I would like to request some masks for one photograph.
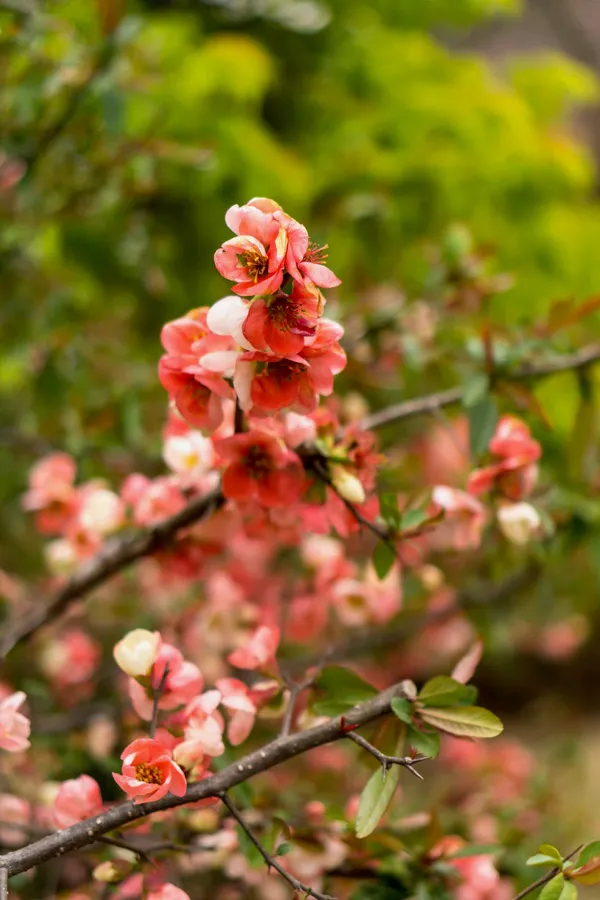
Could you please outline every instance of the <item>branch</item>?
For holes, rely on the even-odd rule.
[[[458,386],[449,389],[389,406],[362,419],[359,425],[366,430],[378,428],[407,418],[426,413],[431,413],[446,406],[455,405],[462,400],[463,388]],[[600,345],[594,343],[574,353],[556,357],[538,365],[527,364],[512,372],[497,372],[497,380],[514,381],[535,380],[563,372],[581,369],[600,360]]]
[[[336,900],[332,896],[320,893],[299,881],[286,871],[277,861],[274,857],[270,855],[247,824],[228,796],[224,793],[220,798],[233,817],[262,856],[266,863],[269,869],[274,868],[291,886],[295,893],[303,893],[307,899],[312,896],[316,900]]]
[[[168,546],[181,530],[193,524],[223,506],[224,500],[221,490],[217,488],[207,494],[192,500],[187,506],[171,517],[141,532],[108,540],[100,552],[93,558],[83,564],[47,602],[41,602],[36,609],[7,627],[0,640],[0,659],[4,658],[19,643],[28,638],[44,625],[57,617],[69,607],[72,602],[79,599],[137,560]]]
[[[419,779],[424,780],[422,775],[414,768],[414,765],[423,762],[427,761],[431,758],[426,756],[408,757],[402,757],[390,756],[381,752],[372,744],[360,735],[352,731],[347,733],[347,738],[351,740],[371,754],[382,766],[384,780],[388,769],[395,765],[404,767]]]
[[[523,890],[512,899],[515,900],[522,900],[531,893],[546,884],[562,871],[557,866],[548,873],[543,876]],[[582,844],[563,859],[568,861],[580,852],[584,845]]]
[[[47,861],[94,843],[101,836],[154,813],[186,805],[210,797],[219,797],[236,785],[283,762],[301,755],[312,749],[347,737],[348,726],[359,727],[390,713],[391,701],[406,694],[403,682],[385,690],[372,699],[353,708],[341,719],[337,717],[305,731],[278,738],[204,780],[189,785],[185,796],[180,798],[169,794],[160,800],[149,803],[136,804],[130,801],[114,806],[106,812],[43,838],[27,846],[12,851],[0,857],[0,870],[5,869],[11,877]]]

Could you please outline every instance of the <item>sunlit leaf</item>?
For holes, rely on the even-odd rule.
[[[492,713],[484,708],[472,706],[459,706],[446,708],[425,708],[420,711],[420,718],[428,724],[440,730],[459,737],[484,738],[492,738],[497,736],[503,731],[504,727],[499,719]]]

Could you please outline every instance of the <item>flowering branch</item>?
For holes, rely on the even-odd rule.
[[[289,883],[295,892],[304,894],[306,898],[312,897],[316,900],[336,900],[330,895],[323,894],[304,884],[288,873],[266,849],[247,824],[242,816],[228,796],[224,793],[220,798],[231,814],[264,859],[269,869],[273,868]]]
[[[524,889],[515,896],[512,900],[521,900],[549,882],[561,872],[561,868],[555,867],[536,881]],[[578,847],[564,858],[564,861],[570,860],[578,854],[582,850],[584,845],[579,845]]]
[[[342,720],[338,717],[301,732],[278,738],[207,778],[189,785],[183,798],[168,794],[158,801],[137,804],[130,801],[114,806],[105,812],[0,856],[0,874],[3,870],[11,877],[47,861],[94,843],[101,836],[154,813],[178,807],[211,797],[220,797],[233,787],[264,771],[325,744],[347,738],[349,725],[359,727],[390,713],[392,699],[406,695],[405,683],[401,682],[385,690],[372,699],[351,709]]]

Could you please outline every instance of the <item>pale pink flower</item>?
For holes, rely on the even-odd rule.
[[[0,828],[0,841],[7,845],[22,844],[27,835],[27,830],[18,829],[18,825],[30,826],[32,814],[31,804],[26,799],[9,794],[0,794],[0,820],[3,824]]]
[[[232,338],[235,344],[248,350],[255,349],[244,334],[243,327],[249,312],[250,304],[237,295],[230,295],[215,302],[210,308],[207,314],[207,325],[214,334]]]
[[[432,501],[445,512],[444,520],[436,526],[427,536],[428,544],[438,550],[452,549],[459,551],[476,548],[480,545],[482,534],[486,519],[485,507],[467,492],[447,486],[436,486],[432,491]]]
[[[184,745],[190,743],[194,747],[185,747],[185,753],[200,752],[210,757],[221,756],[225,750],[223,739],[224,724],[223,719],[217,709],[221,701],[221,693],[217,690],[211,690],[195,698],[184,711],[187,722],[184,733]],[[180,745],[179,753],[184,752]]]
[[[168,673],[164,681],[159,703],[159,709],[171,710],[190,702],[202,689],[204,679],[198,667],[192,663],[184,660],[180,651],[171,645],[162,642],[151,670],[150,680],[153,686],[157,687],[161,683],[165,668],[168,664]],[[153,700],[151,693],[132,677],[129,681],[129,694],[136,711],[140,717],[148,721],[152,718]]]
[[[228,660],[232,666],[242,669],[266,669],[273,664],[280,639],[280,629],[276,626],[263,625],[258,628],[244,645],[230,654]]]
[[[238,679],[230,678],[216,680],[216,687],[221,693],[221,705],[226,708],[229,714],[229,722],[227,730],[228,739],[232,745],[236,746],[244,742],[253,728],[257,712],[257,708],[250,697],[250,692],[247,686]]]
[[[30,745],[29,737],[31,728],[29,719],[18,710],[26,700],[26,693],[19,691],[5,698],[0,701],[0,748],[12,752],[17,752],[27,749]]]
[[[80,499],[78,514],[78,523],[82,529],[103,537],[121,528],[126,522],[125,505],[122,499],[114,492],[96,485],[91,485],[81,489],[79,493]]]
[[[42,649],[40,661],[42,669],[55,685],[62,688],[89,682],[93,676],[98,666],[101,653],[99,645],[85,632],[79,629],[70,629],[52,640]]]
[[[29,479],[29,489],[23,497],[23,505],[26,510],[37,512],[36,523],[39,530],[45,534],[60,533],[75,513],[77,508],[77,492],[74,486],[76,466],[72,457],[65,453],[58,452],[50,455],[41,460],[32,468]]]
[[[191,430],[184,435],[173,435],[166,438],[163,448],[163,458],[170,469],[179,476],[179,484],[185,488],[205,483],[207,475],[215,464],[215,455],[212,441],[197,431]]]
[[[171,754],[163,744],[149,738],[141,738],[130,743],[120,756],[123,762],[122,774],[113,773],[113,778],[118,784],[136,804],[158,800],[169,793],[181,798],[186,794],[187,784],[184,773],[174,761]]]
[[[101,812],[103,804],[99,785],[93,778],[84,774],[75,779],[65,781],[61,786],[55,798],[53,808],[54,821],[59,828],[66,828]]]

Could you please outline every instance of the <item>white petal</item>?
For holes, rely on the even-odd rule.
[[[207,324],[210,330],[215,334],[226,336],[232,336],[235,329],[240,329],[248,313],[249,306],[238,296],[231,295],[221,299],[214,304],[209,310],[207,316]]]
[[[236,350],[211,351],[199,358],[199,364],[208,371],[221,374],[227,377],[232,377],[239,354]]]
[[[254,363],[250,361],[237,361],[233,377],[233,385],[237,395],[242,410],[246,411],[250,410],[252,406],[251,391],[251,385],[255,367]]]

